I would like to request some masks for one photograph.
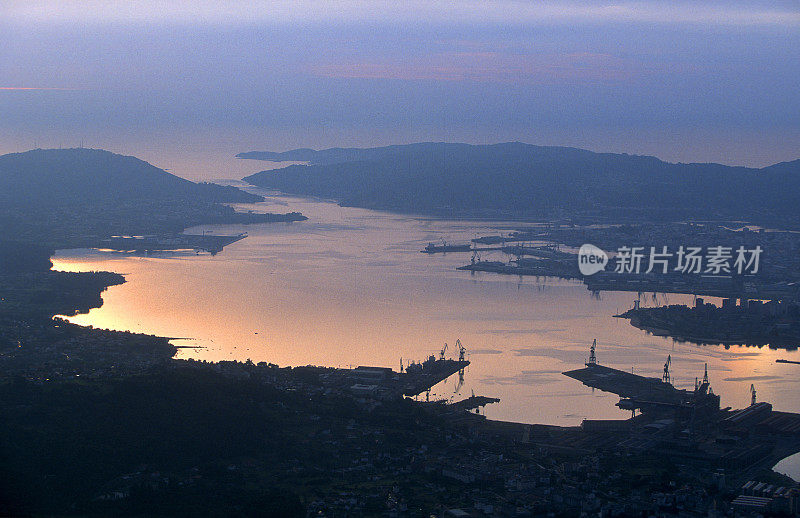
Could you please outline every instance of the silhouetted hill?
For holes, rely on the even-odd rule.
[[[665,218],[701,217],[797,219],[800,202],[800,160],[758,169],[710,164],[668,163],[651,156],[603,153],[564,147],[544,147],[515,142],[491,145],[425,143],[365,149],[296,150],[283,153],[250,153],[239,155],[274,160],[303,160],[311,163],[257,173],[244,179],[252,184],[292,193],[335,198],[345,205],[400,211],[447,215],[502,217],[534,217],[558,215],[596,215]]]
[[[247,203],[263,201],[263,197],[245,192],[234,187],[203,183],[197,184],[171,174],[135,157],[119,155],[106,150],[82,149],[39,149],[0,156],[0,227],[5,233],[3,238],[17,243],[41,245],[48,249],[97,246],[99,240],[112,235],[132,235],[178,233],[191,226],[208,223],[235,223],[239,224],[306,219],[298,214],[279,215],[275,214],[238,213],[226,203]],[[0,267],[20,269],[21,258],[10,254],[0,258]],[[21,245],[20,250],[28,249]]]
[[[123,201],[142,199],[196,199],[214,202],[250,202],[263,201],[262,197],[250,194],[235,188],[209,184],[197,184],[171,174],[135,157],[116,154],[103,150],[79,148],[75,149],[40,149],[0,156],[0,201],[13,204],[50,203],[58,204],[98,200]]]

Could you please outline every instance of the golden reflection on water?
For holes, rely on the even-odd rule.
[[[284,365],[379,365],[399,368],[400,360],[420,360],[459,338],[468,349],[471,362],[460,395],[454,394],[455,380],[448,380],[434,388],[434,396],[461,398],[474,393],[501,398],[501,403],[486,408],[487,417],[566,425],[577,424],[584,418],[625,417],[629,414],[614,407],[617,397],[589,389],[560,373],[583,365],[592,339],[597,338],[600,363],[659,377],[667,354],[673,355],[672,371],[679,386],[691,387],[707,361],[713,388],[722,395],[723,406],[743,407],[749,403],[749,384],[756,384],[760,399],[772,402],[776,409],[800,411],[800,367],[773,363],[778,358],[798,359],[797,352],[742,347],[698,346],[651,336],[611,316],[631,306],[635,293],[605,293],[597,300],[580,283],[553,279],[522,278],[455,271],[455,267],[469,262],[469,253],[427,256],[418,252],[429,241],[465,242],[479,233],[498,232],[479,222],[443,222],[341,207],[326,202],[279,196],[248,208],[276,211],[299,210],[311,218],[306,223],[202,227],[220,234],[248,231],[249,237],[226,248],[217,256],[185,254],[143,257],[83,250],[59,252],[53,262],[57,271],[109,270],[125,274],[128,282],[104,292],[104,306],[69,319],[78,324],[189,339],[175,344],[203,346],[199,349],[181,349],[177,357],[211,360],[262,360]],[[691,296],[661,295],[658,303],[691,303]]]

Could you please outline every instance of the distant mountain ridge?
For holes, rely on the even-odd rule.
[[[60,204],[87,201],[126,201],[140,199],[195,199],[214,202],[260,202],[264,198],[235,188],[210,184],[198,184],[176,176],[135,157],[122,155],[99,149],[74,148],[70,149],[39,149],[0,156],[0,200],[11,204],[48,203]]]
[[[651,156],[593,152],[577,148],[537,146],[518,142],[488,145],[441,143],[423,143],[362,149],[338,148],[317,151],[302,149],[281,153],[261,152],[241,153],[239,157],[278,161],[282,160],[303,161],[310,163],[256,173],[243,179],[249,183],[290,193],[334,198],[345,205],[408,212],[463,216],[508,217],[537,217],[564,213],[572,215],[623,214],[651,215],[657,218],[704,217],[797,219],[800,205],[800,160],[782,163],[759,169],[708,163],[669,163]]]
[[[112,235],[138,235],[179,233],[189,227],[201,224],[228,223],[242,224],[306,219],[300,214],[273,214],[239,213],[226,203],[250,203],[264,201],[263,197],[229,186],[193,182],[176,176],[135,157],[121,155],[102,150],[78,148],[74,149],[39,149],[0,156],[0,228],[4,230],[3,241],[8,247],[32,249],[31,244],[49,249],[98,246],[99,240]],[[13,254],[0,261],[0,267],[6,264],[19,268],[20,261]]]

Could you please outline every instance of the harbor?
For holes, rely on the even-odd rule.
[[[577,368],[578,351],[595,336],[607,337],[602,345],[607,365],[630,363],[637,373],[659,371],[670,352],[676,365],[709,363],[709,373],[735,371],[718,377],[714,386],[722,396],[722,406],[739,407],[747,395],[735,379],[755,374],[782,381],[762,385],[762,397],[776,402],[781,410],[800,411],[790,379],[796,366],[776,363],[775,359],[800,360],[793,351],[747,348],[699,347],[648,334],[613,316],[628,309],[637,295],[626,292],[605,292],[597,299],[580,281],[549,277],[468,274],[455,268],[469,262],[471,251],[428,256],[419,252],[430,242],[468,243],[478,234],[491,234],[482,222],[431,222],[399,218],[314,200],[279,196],[283,210],[301,212],[310,218],[301,225],[248,226],[248,236],[213,258],[207,254],[147,259],[128,254],[66,252],[54,258],[55,269],[70,271],[110,270],[126,274],[129,281],[103,293],[104,306],[68,319],[83,325],[167,336],[191,336],[202,349],[178,349],[177,358],[211,361],[269,361],[280,365],[393,366],[396,372],[399,358],[424,360],[430,355],[430,342],[443,343],[459,337],[471,350],[466,381],[458,395],[456,375],[432,390],[432,398],[468,397],[471,392],[501,399],[501,403],[486,406],[487,418],[578,427],[583,419],[614,419],[625,415],[612,396],[575,391],[575,382],[559,373]],[[192,235],[209,229],[220,235],[237,235],[240,227],[209,226],[190,229]],[[658,296],[659,302],[694,305],[692,295]],[[537,405],[525,404],[535,393]]]
[[[399,399],[405,396],[415,397],[428,392],[431,388],[455,374],[463,371],[470,363],[468,360],[439,359],[432,356],[419,364],[410,364],[404,371],[396,372],[387,367],[359,366],[353,369],[336,369],[330,373],[329,379],[332,384],[345,388],[356,396],[369,397],[380,399]]]
[[[222,362],[219,368],[230,377],[263,378],[285,390],[298,391],[313,398],[318,393],[354,398],[365,415],[384,411],[384,419],[392,419],[391,402],[414,400],[429,418],[442,420],[437,432],[451,438],[446,455],[426,456],[424,461],[416,461],[419,450],[404,459],[415,464],[436,487],[473,488],[469,500],[477,505],[500,505],[490,491],[475,491],[482,487],[505,487],[506,498],[535,499],[534,509],[558,509],[565,513],[588,508],[620,516],[643,512],[656,513],[675,507],[691,512],[711,507],[741,511],[754,508],[789,513],[799,510],[800,492],[791,478],[768,474],[775,463],[800,451],[800,413],[776,411],[770,403],[758,400],[755,388],[751,387],[751,405],[740,409],[720,408],[720,399],[711,388],[712,381],[706,369],[692,391],[675,387],[669,357],[661,378],[644,376],[601,364],[595,341],[583,368],[567,371],[562,374],[595,389],[620,396],[620,407],[633,413],[629,419],[583,419],[579,426],[558,426],[489,419],[475,412],[478,408],[500,402],[499,398],[476,395],[457,401],[421,401],[402,395],[398,389],[421,372],[414,368],[410,374],[383,367],[362,366],[350,369],[302,368],[282,369],[264,364],[246,366],[236,362]],[[442,380],[460,364],[439,354],[417,364],[421,370],[439,373],[425,382],[417,378],[419,388]],[[622,499],[615,496],[623,487],[635,483],[647,489]],[[659,476],[681,482],[659,489]],[[364,430],[365,446],[371,444],[372,430]],[[472,452],[467,444],[481,444],[481,452]],[[358,440],[349,426],[348,441]],[[357,470],[370,470],[369,465],[359,464]],[[587,496],[592,491],[602,497]],[[578,484],[583,491],[573,491]]]
[[[509,232],[473,238],[471,250],[472,256],[469,264],[458,266],[459,270],[520,276],[551,277],[582,280],[590,292],[622,291],[664,293],[688,293],[700,296],[770,300],[800,300],[800,279],[797,275],[796,249],[800,240],[796,232],[760,229],[752,230],[748,227],[736,228],[723,222],[698,224],[674,223],[619,224],[580,226],[574,223],[553,223],[542,226],[524,227]],[[728,265],[719,270],[672,266],[654,271],[648,260],[648,252],[669,250],[665,257],[675,259],[678,249],[710,250],[725,243],[721,250],[770,250],[759,261],[755,272],[745,275],[740,271],[731,272],[734,257],[730,255]],[[597,246],[609,253],[608,265],[601,271],[585,276],[578,269],[578,248],[587,242]],[[636,265],[620,264],[617,250],[637,250],[640,256]]]
[[[592,388],[620,396],[619,407],[632,412],[632,417],[626,421],[584,419],[580,428],[587,432],[614,432],[616,447],[625,450],[648,451],[688,466],[725,470],[726,476],[737,484],[744,484],[753,473],[767,466],[773,466],[782,459],[800,452],[800,413],[775,411],[770,403],[758,400],[755,385],[750,386],[750,406],[740,409],[720,408],[720,396],[713,392],[706,365],[703,375],[695,378],[694,390],[678,389],[672,384],[671,357],[667,357],[661,378],[642,376],[600,364],[597,358],[596,341],[592,344],[586,367],[562,373]]]

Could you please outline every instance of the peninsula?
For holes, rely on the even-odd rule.
[[[372,148],[335,148],[318,151],[301,149],[281,153],[251,152],[238,154],[239,158],[278,161],[303,161],[309,163],[260,172],[245,178],[248,183],[289,193],[337,199],[342,205],[450,217],[543,220],[565,217],[591,217],[595,221],[684,221],[688,219],[711,219],[734,218],[785,227],[800,227],[796,209],[800,199],[800,159],[759,169],[711,164],[668,163],[651,156],[603,153],[574,148],[537,146],[518,142],[484,145],[429,142]]]

